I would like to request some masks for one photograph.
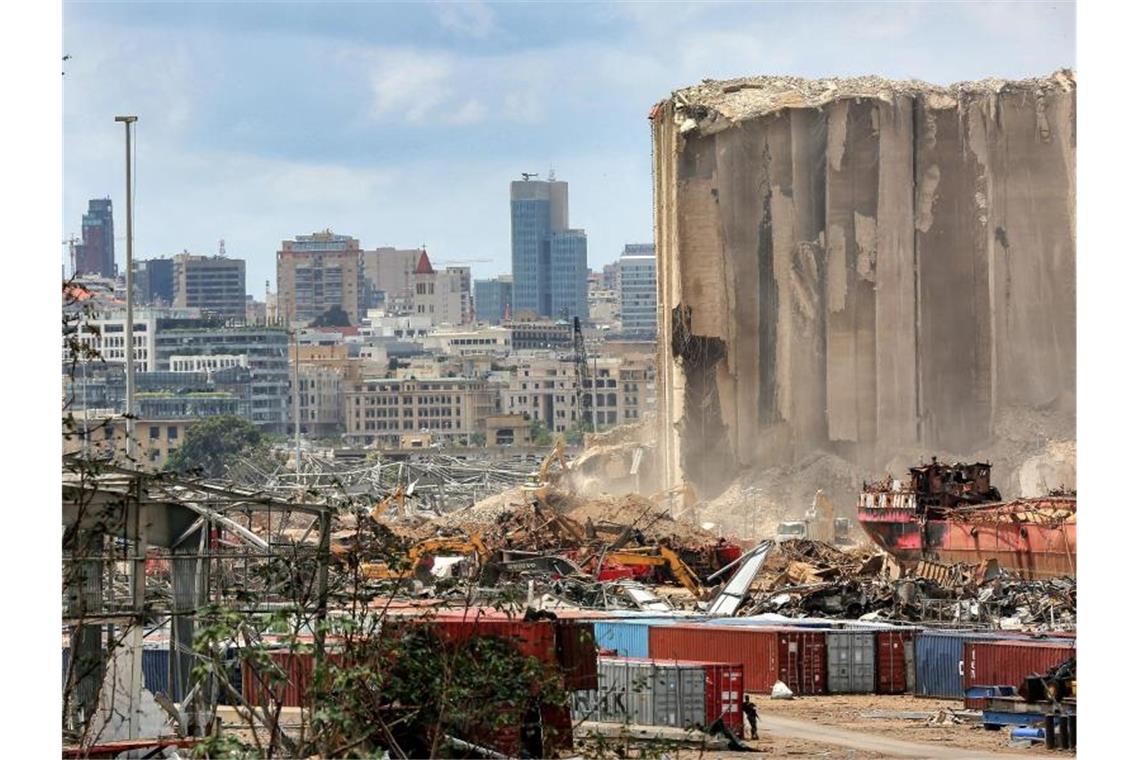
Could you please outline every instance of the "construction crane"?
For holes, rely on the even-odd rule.
[[[73,234],[61,244],[69,246],[69,259],[73,275],[77,274],[76,248],[74,247],[82,240]]]
[[[471,258],[465,259],[446,260],[438,263],[444,266],[457,264],[480,263],[490,263],[494,260],[490,258]]]
[[[584,391],[589,372],[583,336],[579,317],[575,316],[573,320],[573,345],[575,368],[575,399],[578,410],[580,422],[584,422],[585,409],[583,402],[585,398]],[[596,416],[593,411],[593,387],[591,382],[590,405],[591,410],[590,415],[593,433],[597,433],[597,425]]]
[[[535,178],[540,175],[537,173],[532,173],[522,172],[522,176],[525,181],[530,181],[530,179]]]

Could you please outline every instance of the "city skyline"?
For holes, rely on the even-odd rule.
[[[646,113],[655,101],[706,76],[726,77],[768,72],[813,76],[879,74],[944,83],[983,76],[1031,77],[1073,64],[1073,6],[885,5],[835,6],[823,19],[814,7],[675,5],[666,13],[644,5],[527,6],[306,4],[64,4],[65,67],[63,239],[79,232],[79,218],[89,199],[108,197],[122,210],[122,134],[112,118],[118,113],[138,113],[135,257],[145,259],[189,250],[209,253],[223,237],[231,256],[247,260],[247,286],[258,297],[264,280],[275,280],[274,253],[282,238],[332,227],[359,238],[365,247],[426,247],[434,260],[491,259],[472,266],[472,277],[485,278],[510,271],[509,217],[501,203],[501,187],[524,172],[555,173],[576,187],[575,225],[590,231],[590,268],[615,260],[626,243],[652,240],[650,150]],[[809,53],[794,46],[794,31],[809,28],[820,41]],[[881,44],[867,45],[847,33],[854,26]],[[689,43],[679,52],[674,44],[682,28]]]

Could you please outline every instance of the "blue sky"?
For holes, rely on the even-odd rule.
[[[118,236],[125,230],[123,133],[115,114],[137,113],[136,257],[215,251],[224,237],[228,255],[247,259],[247,289],[262,298],[266,278],[275,284],[274,253],[283,239],[325,228],[358,237],[365,247],[426,245],[434,261],[492,259],[471,265],[476,277],[509,271],[508,183],[527,170],[569,181],[571,224],[587,230],[592,268],[615,259],[624,243],[652,240],[651,146],[647,110],[671,91],[703,79],[762,74],[817,76],[876,74],[942,83],[986,77],[1030,77],[1075,65],[1075,11],[1072,3],[609,3],[65,2],[63,36],[68,60],[64,80],[64,237],[78,232],[88,197],[112,197]]]

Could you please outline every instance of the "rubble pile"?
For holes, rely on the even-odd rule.
[[[992,563],[976,566],[922,562],[905,573],[890,557],[865,547],[844,551],[818,541],[796,540],[784,542],[769,558],[753,585],[751,598],[737,613],[741,615],[776,613],[791,617],[822,617],[903,622],[988,626],[1012,630],[1059,630],[1075,628],[1076,586],[1074,578],[1057,578],[1045,581],[1029,581],[1013,578]]]

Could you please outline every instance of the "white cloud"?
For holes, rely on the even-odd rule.
[[[443,27],[461,36],[478,39],[486,39],[495,29],[495,19],[494,14],[490,7],[483,2],[472,1],[470,2],[447,2],[434,6],[435,15]]]
[[[432,54],[406,49],[381,52],[373,58],[371,81],[373,94],[372,115],[380,120],[392,118],[413,123],[425,121],[446,107],[452,95],[455,67],[450,56],[442,54]]]

